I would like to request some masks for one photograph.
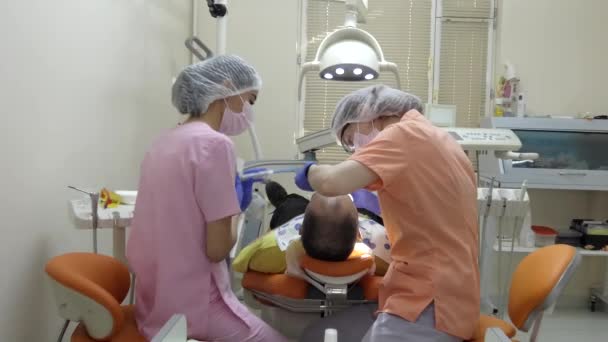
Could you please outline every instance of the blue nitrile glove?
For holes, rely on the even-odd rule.
[[[237,196],[237,200],[238,200],[241,211],[245,211],[251,202],[252,198],[253,185],[254,181],[253,179],[247,179],[243,181],[240,178],[238,173],[235,178],[235,188]]]
[[[237,173],[235,180],[235,188],[237,196],[241,211],[245,211],[251,202],[252,200],[253,184],[256,182],[264,182],[265,178],[264,176],[249,178],[242,180]],[[266,169],[262,168],[255,168],[244,171],[244,174],[251,174],[266,171]]]
[[[295,183],[298,187],[300,189],[306,191],[310,191],[310,192],[314,191],[309,182],[308,177],[308,172],[311,166],[315,164],[315,162],[308,162],[296,173],[295,178]]]
[[[352,193],[351,195],[356,208],[361,209],[365,209],[379,216],[381,216],[379,201],[377,196],[371,192],[365,189],[361,189]]]

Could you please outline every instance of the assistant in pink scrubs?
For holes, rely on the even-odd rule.
[[[239,199],[235,190],[236,160],[233,143],[226,135],[238,135],[246,130],[252,118],[252,108],[262,83],[255,69],[238,56],[218,56],[184,68],[173,86],[172,101],[179,111],[189,116],[185,123],[157,138],[146,154],[142,164],[133,228],[128,241],[127,256],[131,268],[136,275],[135,309],[138,328],[148,339],[152,338],[174,313],[186,314],[189,338],[217,341],[283,341],[287,340],[250,312],[238,300],[231,290],[228,269],[225,261],[236,240],[236,219],[246,205]]]

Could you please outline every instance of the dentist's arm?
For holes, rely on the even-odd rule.
[[[334,166],[324,165],[311,165],[308,170],[308,181],[313,189],[324,196],[330,197],[350,194],[350,193],[374,183],[378,180],[378,176],[371,170],[362,164],[352,160],[348,160]]]

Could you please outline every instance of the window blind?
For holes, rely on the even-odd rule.
[[[436,0],[441,2],[441,12],[435,22],[441,26],[439,35],[436,39],[435,44],[439,44],[439,79],[437,93],[437,99],[439,103],[456,105],[456,125],[462,127],[479,127],[481,120],[486,114],[488,63],[488,54],[489,30],[494,24],[493,0]],[[476,155],[470,152],[469,156],[473,165],[477,165]]]
[[[386,59],[398,65],[403,90],[415,94],[427,102],[428,95],[428,64],[431,47],[430,37],[432,0],[375,0],[369,2],[369,11],[366,23],[357,25],[372,34],[379,42]],[[377,80],[362,82],[339,82],[322,80],[316,74],[310,73],[306,79],[303,110],[304,114],[303,126],[305,134],[331,127],[331,119],[337,102],[346,94],[369,85],[380,83],[395,87],[394,75],[382,72]],[[345,14],[345,3],[326,0],[309,0],[305,18],[306,49],[304,58],[308,61],[314,59],[318,47],[325,36],[343,25]],[[341,147],[335,146],[318,152],[317,157],[320,162],[333,164],[343,161],[347,156]]]
[[[488,22],[462,21],[443,20],[442,24],[439,79],[438,102],[442,104],[451,104],[456,105],[457,114],[456,125],[462,127],[478,127],[486,109],[486,85],[488,38]]]
[[[493,16],[492,5],[493,0],[442,0],[443,16],[446,17],[475,18],[489,18]]]

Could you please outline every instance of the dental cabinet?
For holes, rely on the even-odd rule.
[[[519,160],[515,161],[496,158],[494,153],[479,153],[478,157],[481,186],[490,182],[494,187],[518,189],[525,180],[530,193],[531,215],[531,224],[549,226],[561,232],[567,231],[571,220],[577,218],[587,218],[608,219],[605,209],[608,202],[608,134],[608,120],[594,120],[558,118],[527,118],[493,117],[483,119],[481,127],[509,129],[517,136],[522,145],[518,152],[539,154],[536,160]],[[595,279],[590,274],[582,275],[575,286],[582,288],[571,290],[566,294],[568,305],[575,307],[581,304],[580,299],[588,295],[591,311],[595,310],[595,302],[608,303],[608,261],[588,260],[601,270],[603,280]],[[506,243],[502,248],[502,252],[527,254],[538,248],[516,245],[511,251],[511,243]],[[608,257],[608,252],[604,251],[579,249],[582,255],[590,257]],[[500,252],[497,243],[493,249]]]
[[[495,176],[495,180],[501,187],[512,188],[518,188],[525,179],[529,188],[536,189],[587,190],[608,191],[608,120],[561,119],[551,118],[505,118],[493,117],[484,119],[481,127],[510,129],[516,134],[522,143],[521,152],[534,152],[539,154],[539,158],[535,160],[512,161],[497,159],[493,153],[483,153],[479,155],[479,167],[481,179],[488,180]]]

